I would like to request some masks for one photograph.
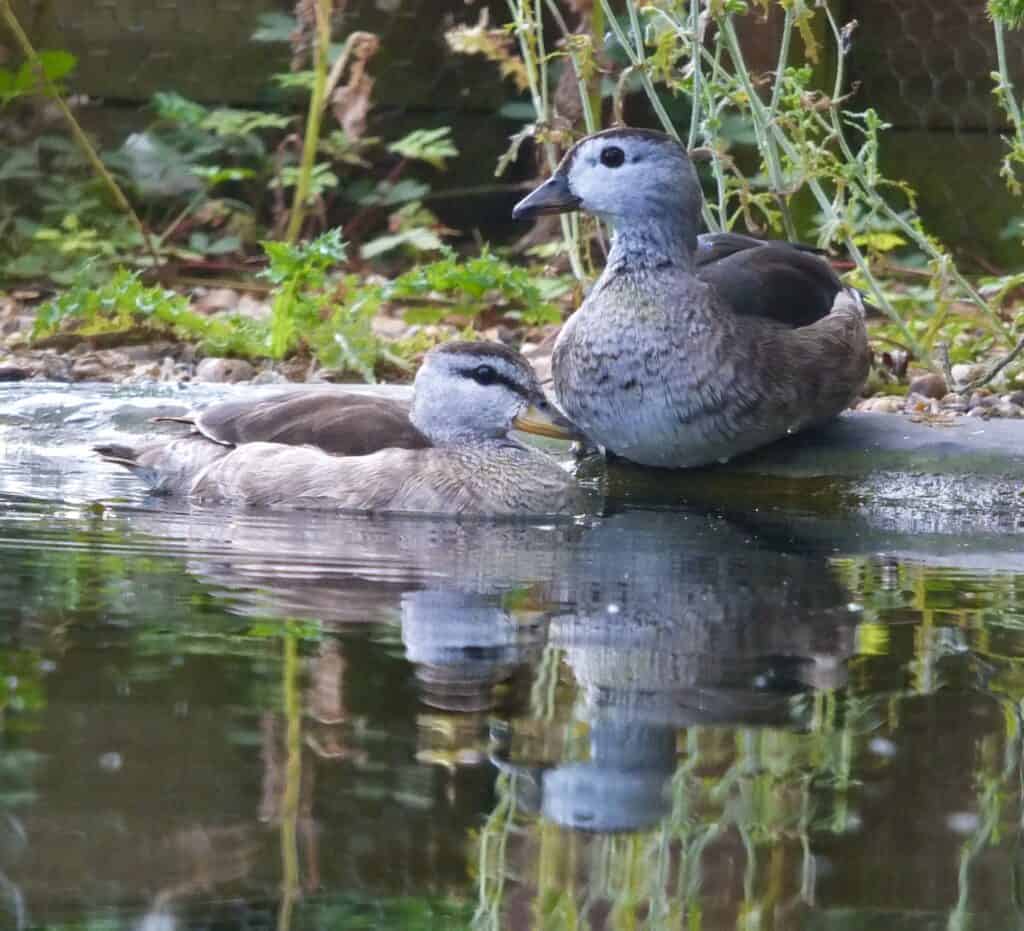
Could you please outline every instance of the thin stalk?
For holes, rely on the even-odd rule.
[[[538,73],[542,112],[547,120],[551,112],[549,83],[547,65],[547,56],[544,38],[542,0],[535,0],[534,11],[534,23],[535,27],[534,36],[537,46],[537,53]]]
[[[771,100],[769,106],[767,117],[768,126],[774,124],[779,104],[785,71],[788,65],[791,38],[794,27],[794,15],[792,5],[786,5],[785,10],[783,29]],[[792,241],[797,238],[796,229],[787,203],[781,191],[777,189],[777,196],[787,237]],[[778,160],[776,151],[774,160]],[[774,143],[771,144],[774,152]]]
[[[333,5],[331,0],[315,0],[316,37],[314,52],[314,84],[308,110],[300,165],[293,202],[285,237],[289,245],[296,241],[301,230],[319,143],[329,72],[330,19]]]
[[[679,135],[657,94],[655,87],[647,71],[642,36],[633,0],[627,0],[627,7],[630,17],[631,30],[637,38],[635,48],[615,17],[615,13],[610,4],[610,0],[600,0],[600,5],[608,23],[622,48],[639,74],[646,93],[665,132],[679,141]]]
[[[301,780],[301,711],[299,698],[298,675],[299,671],[296,636],[289,632],[284,638],[283,688],[286,725],[286,758],[284,787],[281,806],[280,838],[282,861],[282,895],[278,917],[278,931],[289,931],[294,903],[299,893],[299,871],[297,841],[297,825]]]
[[[899,328],[906,343],[918,357],[926,355],[901,318],[892,307],[859,249],[848,235],[843,235],[843,243],[848,252],[854,259],[867,283],[873,299]],[[709,63],[715,79],[741,86],[738,79],[733,80],[721,69],[720,58],[723,36],[727,26],[731,32],[731,19],[719,21],[719,37],[714,54],[700,47],[701,60]],[[820,183],[814,177],[807,177],[806,182],[827,220],[836,225],[841,224],[841,218]],[[798,152],[778,126],[773,124],[767,127],[794,163],[798,163]],[[724,206],[724,181],[719,170],[716,176],[719,184],[719,214],[723,225],[728,227],[729,223]],[[760,103],[759,99],[748,94],[751,104],[751,113],[757,130],[758,112],[753,108]],[[657,10],[680,34],[684,34],[679,24],[673,20],[663,11]],[[738,42],[733,32],[734,45],[738,50]],[[765,126],[763,111],[760,115],[762,120],[761,127]],[[766,134],[758,131],[759,140]],[[706,223],[709,212],[705,211]],[[724,106],[724,101],[717,106]]]
[[[665,132],[681,142],[678,132],[658,96],[647,69],[642,36],[636,11],[633,0],[626,0],[630,18],[630,27],[636,38],[635,48],[618,22],[609,0],[600,0],[600,5],[612,30],[622,48],[639,75],[646,94]],[[718,227],[706,203],[702,203],[702,215],[706,225],[712,231]]]
[[[23,29],[8,0],[0,0],[0,14],[26,58],[32,65],[41,84],[53,99],[69,127],[75,142],[97,176],[107,189],[116,204],[131,220],[141,235],[143,242],[153,261],[154,266],[158,266],[161,260],[156,246],[146,228],[116,181],[106,168],[89,139],[53,82],[47,76],[34,47]]]
[[[796,232],[785,201],[783,175],[774,138],[774,113],[766,110],[751,80],[730,16],[725,16],[718,23],[736,73],[749,100],[754,127],[758,142],[781,213],[788,238],[796,239]],[[787,9],[787,27],[792,28],[791,15]],[[780,74],[776,74],[776,90],[781,82]]]
[[[567,54],[576,79],[578,93],[580,98],[585,128],[588,134],[595,132],[600,128],[599,118],[601,113],[600,96],[600,85],[598,81],[595,105],[594,92],[587,85],[569,42],[571,35],[566,22],[555,0],[545,0],[548,11],[557,24],[562,35],[567,44]]]
[[[538,123],[545,126],[550,122],[545,96],[542,92],[538,77],[545,66],[543,60],[538,61],[529,42],[530,32],[540,32],[542,23],[531,24],[524,15],[523,0],[506,0],[515,28],[515,32],[526,71],[528,86]],[[559,220],[573,276],[582,282],[587,276],[582,263],[578,231],[579,227],[577,218],[562,214]],[[557,166],[556,152],[552,143],[544,138],[542,146],[549,171],[554,171]]]
[[[945,262],[952,279],[981,311],[987,316],[997,333],[1006,339],[1009,335],[998,315],[963,275],[947,255],[936,249],[931,242],[910,224],[881,197],[876,197],[877,207],[884,216],[901,230],[918,248],[935,261]],[[855,169],[855,177],[865,191],[871,191],[872,185],[865,176],[863,168],[846,141],[842,128],[837,100],[841,97],[844,78],[844,67],[845,57],[842,53],[842,44],[840,30],[830,8],[825,4],[825,13],[838,48],[835,82],[830,110],[834,133],[847,164]],[[857,264],[864,273],[868,274],[867,263],[861,258],[856,258]],[[885,301],[883,307],[891,316],[895,314]]]
[[[998,70],[1004,105],[1013,123],[1018,142],[1024,145],[1024,120],[1015,95],[1013,82],[1010,75],[1006,53],[1004,27],[999,18],[993,18],[993,24],[997,56]]]
[[[919,357],[923,356],[922,349],[902,319],[891,306],[859,249],[848,234],[843,234],[843,244],[858,266],[866,281],[873,298],[899,328],[903,338]],[[777,124],[765,126],[765,110],[759,99],[755,95],[750,97],[751,113],[760,138],[761,130],[766,129],[777,141],[779,145],[794,164],[799,164],[799,152]],[[819,181],[809,176],[806,180],[808,187],[826,218],[839,225],[841,219]],[[720,33],[729,48],[738,50],[738,42],[730,17],[726,16],[718,21]],[[757,128],[757,121],[761,120],[761,128]]]
[[[697,139],[702,111],[702,97],[703,89],[702,84],[703,70],[701,66],[701,44],[699,30],[700,6],[698,0],[690,0],[690,63],[693,73],[693,90],[691,100],[690,124],[687,139],[687,147],[691,150],[695,148]]]
[[[603,46],[603,37],[605,25],[605,17],[604,8],[599,5],[594,5],[591,10],[590,28],[593,53],[596,61]],[[591,89],[587,104],[584,108],[585,114],[589,111],[592,122],[596,124],[595,129],[601,125],[602,104],[601,83],[600,73],[598,73]],[[588,132],[595,131],[588,122]]]

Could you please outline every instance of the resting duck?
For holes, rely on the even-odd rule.
[[[702,195],[696,174],[685,149],[669,136],[649,130],[613,129],[587,137],[570,149],[552,177],[516,205],[513,216],[524,219],[543,212],[587,211],[607,222],[614,232],[606,269],[558,336],[551,360],[557,402],[583,433],[608,451],[643,465],[683,468],[720,462],[835,417],[856,398],[867,376],[870,359],[862,301],[855,291],[844,289],[824,260],[798,247],[727,234],[698,237]]]
[[[516,442],[507,433],[529,409],[533,425],[555,421],[532,368],[519,354],[495,343],[452,342],[430,350],[417,374],[407,430],[415,430],[413,448],[386,447],[362,456],[333,456],[323,447],[247,440],[244,418],[214,417],[212,433],[201,414],[194,422],[197,428],[188,436],[150,443],[137,449],[117,445],[95,447],[104,458],[140,474],[157,491],[211,501],[230,501],[258,506],[309,507],[378,512],[421,512],[458,515],[572,514],[577,508],[577,487],[572,478],[545,454]]]

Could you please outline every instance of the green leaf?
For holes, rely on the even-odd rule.
[[[257,19],[259,27],[252,35],[253,41],[267,43],[289,43],[297,25],[296,17],[281,13],[269,12],[260,15]]]
[[[444,169],[446,159],[458,156],[458,151],[451,139],[451,127],[445,126],[430,130],[416,130],[388,146],[388,150],[410,160],[423,161],[440,170]]]
[[[50,81],[57,82],[72,72],[76,66],[78,60],[76,56],[67,50],[44,50],[39,52],[38,58],[44,73]]]
[[[161,119],[177,123],[183,126],[198,127],[207,116],[209,112],[205,107],[173,92],[157,92],[152,99],[152,105]]]
[[[419,227],[393,234],[382,236],[368,242],[361,247],[360,254],[363,259],[369,260],[402,246],[407,246],[416,251],[436,251],[441,249],[443,244],[439,236],[430,229]]]

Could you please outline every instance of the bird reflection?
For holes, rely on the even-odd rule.
[[[757,525],[698,512],[626,511],[585,525],[531,525],[236,514],[226,523],[189,520],[186,532],[198,546],[188,558],[191,572],[230,591],[238,612],[310,615],[330,625],[369,620],[399,622],[407,659],[414,667],[421,702],[442,712],[496,712],[500,685],[524,670],[537,671],[543,650],[553,651],[577,691],[572,717],[589,734],[587,748],[555,756],[535,738],[538,714],[510,711],[496,720],[493,758],[502,769],[521,774],[521,805],[567,826],[595,831],[637,829],[665,814],[665,786],[674,771],[678,730],[697,724],[800,727],[803,707],[793,695],[842,685],[858,618],[823,551],[779,534],[776,523],[760,539]]]
[[[796,727],[802,722],[791,696],[810,689],[838,687],[845,681],[845,662],[854,652],[853,632],[858,616],[848,608],[849,597],[823,558],[759,547],[747,529],[707,516],[632,512],[621,515],[584,539],[575,573],[560,596],[572,607],[551,621],[547,642],[560,649],[579,691],[573,717],[589,727],[589,746],[577,757],[531,762],[531,739],[516,739],[522,722],[511,722],[497,734],[496,758],[502,768],[526,777],[518,781],[521,805],[566,826],[596,831],[636,830],[658,821],[668,810],[667,785],[675,770],[678,729],[700,724],[736,724]]]

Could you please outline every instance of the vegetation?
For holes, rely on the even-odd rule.
[[[460,240],[428,208],[432,180],[458,156],[449,127],[420,128],[388,141],[368,133],[378,36],[356,31],[336,42],[333,0],[297,4],[295,17],[266,16],[253,40],[292,42],[294,70],[271,77],[280,99],[274,110],[205,106],[166,90],[152,99],[153,122],[115,151],[96,151],[63,99],[73,81],[75,58],[63,50],[35,52],[5,1],[3,17],[16,36],[26,61],[0,72],[0,111],[24,141],[0,154],[1,274],[10,281],[51,282],[70,291],[42,304],[33,336],[43,340],[69,328],[82,336],[141,325],[161,327],[210,351],[271,360],[307,353],[322,367],[364,377],[402,372],[433,341],[467,326],[481,330],[500,321],[519,328],[555,322],[570,308],[579,291],[549,270],[561,252],[575,280],[585,283],[599,268],[604,235],[590,220],[562,217],[560,242],[541,243],[519,258]],[[851,277],[889,317],[875,334],[881,345],[905,350],[918,364],[950,374],[950,363],[1024,349],[1024,318],[1015,303],[1024,274],[968,275],[918,218],[916,193],[903,181],[883,175],[878,158],[887,127],[883,117],[849,88],[845,61],[856,38],[855,25],[838,23],[828,4],[734,0],[710,4],[599,0],[570,26],[570,11],[555,1],[509,0],[510,25],[494,29],[485,21],[452,28],[447,37],[453,54],[483,55],[514,85],[530,117],[497,167],[504,172],[530,138],[547,170],[572,140],[646,104],[657,123],[706,159],[707,228],[808,239],[853,261]],[[1019,4],[992,0],[990,8],[999,63],[992,87],[1011,127],[1001,171],[1012,196],[1021,195],[1024,123],[1006,59],[1005,32],[1020,25]],[[228,316],[207,320],[160,292],[183,293],[200,283],[260,289],[254,274],[262,264],[271,286],[269,326]],[[778,5],[782,24],[775,72],[755,75],[748,65],[736,25],[737,16],[769,14]],[[374,318],[402,314],[410,329],[396,344],[375,334]],[[73,141],[55,133],[41,115],[45,98],[57,102]]]

